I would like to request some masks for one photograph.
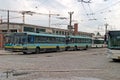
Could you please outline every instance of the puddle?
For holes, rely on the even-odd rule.
[[[13,76],[20,76],[30,74],[29,72],[16,72],[18,73],[13,73]]]
[[[1,80],[6,79],[10,79],[15,77],[16,76],[20,76],[30,74],[30,72],[17,71],[13,70],[6,70],[8,71],[0,72],[0,80],[3,79]]]
[[[45,57],[54,57],[52,55],[48,55]]]
[[[2,72],[0,72],[0,80],[3,79],[5,79],[13,77],[13,76],[10,72],[9,74]]]

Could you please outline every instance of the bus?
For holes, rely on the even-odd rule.
[[[106,47],[105,42],[103,38],[95,38],[93,39],[92,40],[92,48],[105,48]]]
[[[85,50],[91,47],[92,43],[92,38],[91,37],[83,36],[70,36],[72,35],[66,37],[66,50],[76,50],[85,49]]]
[[[112,59],[114,60],[112,61],[120,60],[120,31],[116,30],[112,31],[109,31],[108,34],[108,57]]]
[[[65,36],[59,35],[50,34],[42,33],[36,33],[28,32],[24,32],[22,33],[13,33],[6,35],[6,37],[8,40],[8,41],[5,45],[5,49],[7,50],[16,51],[14,50],[19,50],[23,52],[24,54],[31,53],[38,53],[42,51],[47,51],[51,50],[54,51],[52,50],[56,51],[65,50]]]

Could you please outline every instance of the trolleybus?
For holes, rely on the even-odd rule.
[[[108,57],[114,60],[120,60],[120,31],[109,31],[108,34]]]
[[[97,38],[95,39],[96,38],[92,39],[92,47],[95,48],[102,48],[106,47],[106,46],[105,42],[103,38]]]
[[[69,36],[67,37],[66,38],[66,50],[74,50],[83,49],[87,49],[91,47],[92,43],[92,38],[91,37],[83,36]]]
[[[39,53],[41,51],[54,50],[58,51],[61,50],[65,50],[65,36],[59,35],[50,34],[40,33],[24,32],[22,33],[13,33],[6,35],[6,37],[8,40],[8,41],[5,45],[5,49],[8,50],[14,51],[17,50],[23,51],[23,53]]]

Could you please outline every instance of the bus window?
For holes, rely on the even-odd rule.
[[[22,44],[26,43],[26,38],[22,36],[14,36],[15,38],[14,37],[14,42],[12,43],[17,44]]]
[[[34,43],[34,36],[28,36],[28,43]]]
[[[6,36],[5,39],[5,43],[11,43],[11,37],[10,36]]]
[[[22,36],[21,39],[21,43],[24,44],[28,41],[27,40],[25,36]]]
[[[64,43],[65,42],[65,38],[60,38],[59,41],[60,39],[60,43]]]
[[[66,44],[69,44],[71,39],[72,38],[67,37],[66,40]]]

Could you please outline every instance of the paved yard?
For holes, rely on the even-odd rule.
[[[20,52],[14,52],[14,53],[2,50],[0,50],[0,80],[39,80],[120,80],[120,62],[114,62],[107,58],[106,51],[108,51],[104,48],[100,48],[102,49],[91,49],[80,51],[72,51],[58,52],[46,53],[36,54],[24,55]],[[8,75],[7,77],[7,73],[9,73]]]

